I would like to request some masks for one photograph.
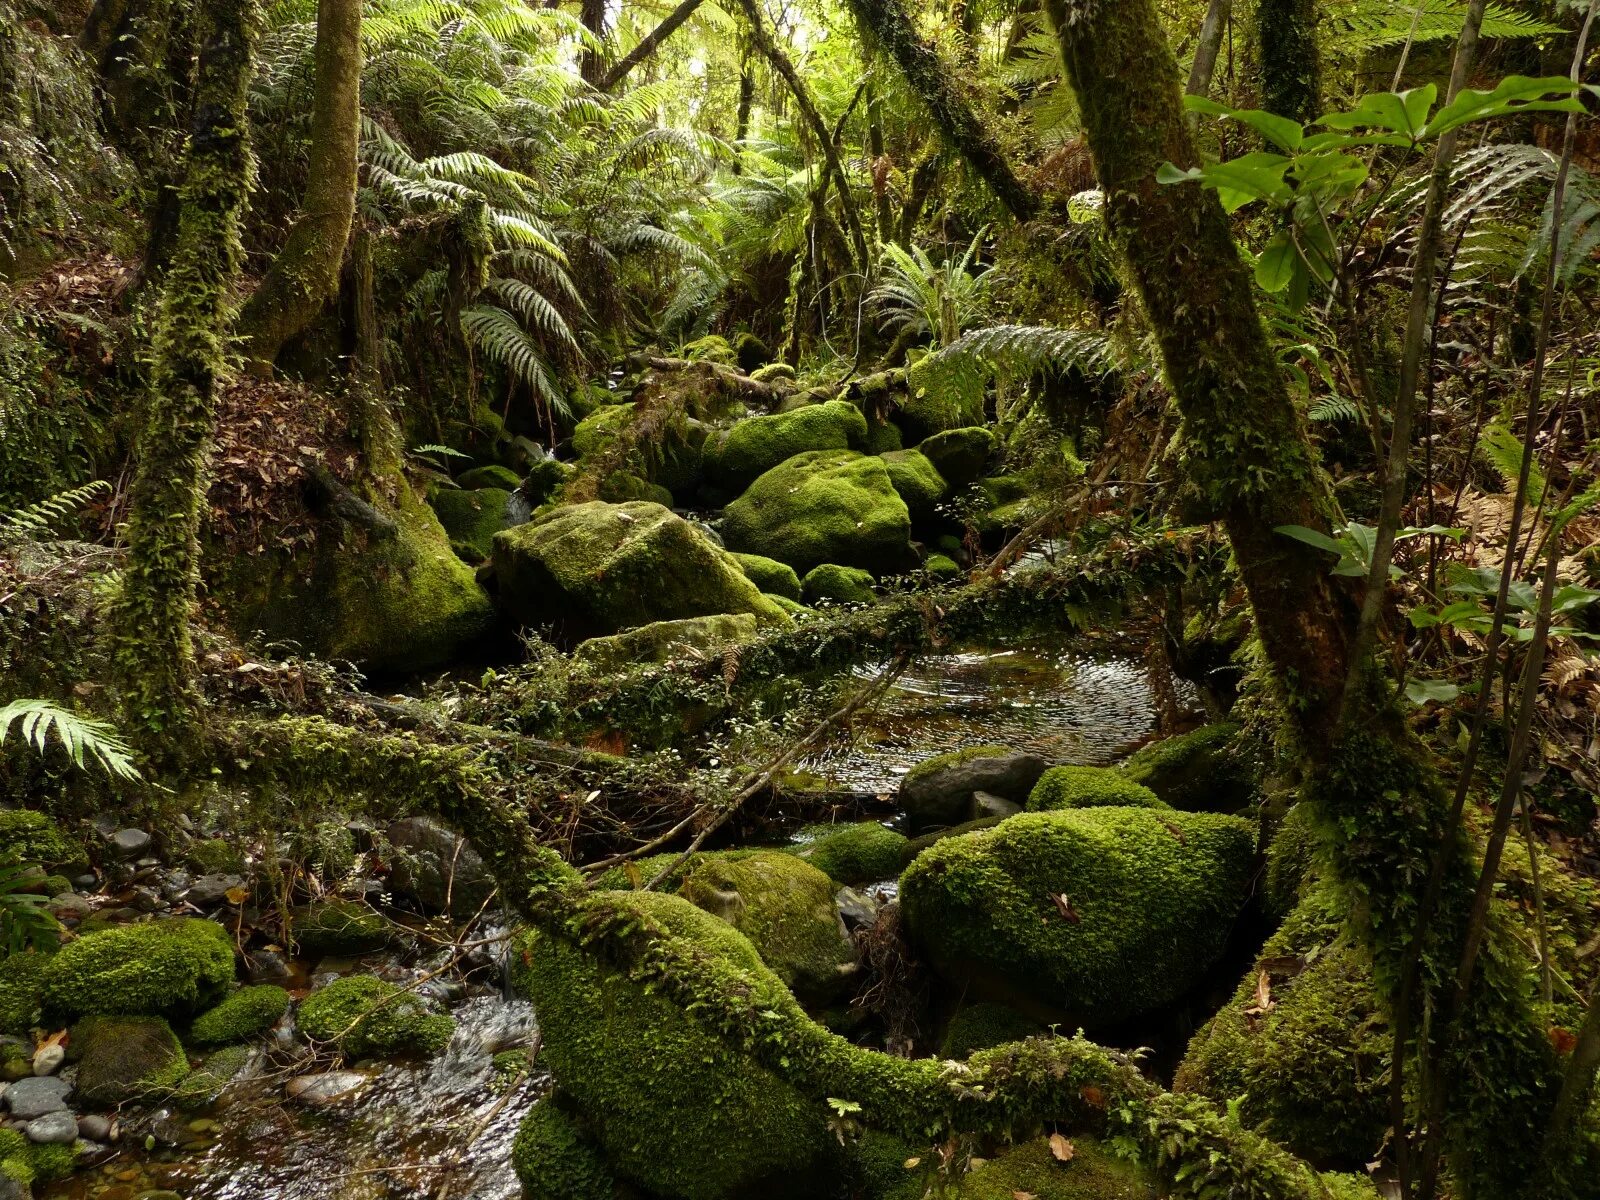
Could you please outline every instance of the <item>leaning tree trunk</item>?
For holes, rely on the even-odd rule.
[[[594,82],[598,91],[609,92],[620,82],[641,62],[650,57],[663,42],[696,12],[704,0],[681,0],[680,4],[631,50],[608,70],[598,76]]]
[[[214,427],[216,394],[232,314],[230,296],[240,267],[239,220],[253,180],[253,164],[247,135],[246,104],[258,18],[254,0],[215,0],[197,10],[199,52],[193,111],[174,253],[164,279],[153,338],[153,363],[138,437],[127,527],[128,554],[118,614],[117,660],[130,722],[147,735],[170,735],[188,716],[192,659],[189,624],[196,596],[199,530],[206,460]]]
[[[240,331],[247,357],[261,369],[268,370],[285,344],[304,330],[337,294],[341,266],[355,210],[362,62],[361,33],[361,0],[319,0],[315,60],[315,77],[307,187],[296,222],[263,281],[240,314]]]
[[[1447,846],[1448,880],[1433,921],[1421,938],[1425,978],[1434,984],[1453,970],[1468,920],[1476,878],[1474,847],[1463,836],[1447,842],[1448,801],[1437,773],[1408,732],[1385,683],[1363,663],[1352,721],[1340,731],[1340,699],[1352,663],[1353,603],[1330,577],[1328,556],[1273,531],[1286,523],[1326,529],[1332,505],[1318,459],[1284,387],[1255,308],[1251,284],[1216,195],[1190,186],[1162,186],[1154,178],[1163,161],[1189,167],[1198,161],[1184,117],[1176,65],[1152,0],[1047,0],[1106,201],[1105,213],[1158,339],[1168,379],[1182,415],[1181,455],[1194,498],[1226,527],[1251,601],[1255,623],[1305,775],[1302,795],[1325,829],[1334,881],[1346,891],[1353,922],[1370,949],[1381,994],[1389,1001],[1413,946],[1416,907],[1435,852]],[[1526,953],[1497,925],[1466,1010],[1447,1040],[1426,1047],[1452,1098],[1448,1130],[1460,1196],[1512,1195],[1528,1176],[1557,1080],[1553,1055],[1530,1010]]]

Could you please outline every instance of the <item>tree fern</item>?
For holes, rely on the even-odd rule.
[[[530,390],[538,402],[563,419],[571,419],[571,410],[565,394],[554,381],[542,349],[507,310],[491,305],[476,305],[461,312],[462,329],[469,342],[491,360],[509,371]]]
[[[22,740],[32,745],[37,752],[45,754],[53,740],[63,748],[74,765],[82,770],[90,759],[110,776],[126,780],[137,780],[141,775],[134,764],[132,750],[107,723],[71,712],[44,699],[18,699],[0,708],[0,744],[5,743],[15,726]]]
[[[110,484],[103,480],[95,480],[79,487],[59,492],[20,509],[8,512],[0,512],[0,533],[33,536],[48,534],[56,523],[64,520],[110,489]]]
[[[1449,0],[1425,0],[1419,17],[1413,0],[1342,0],[1328,6],[1328,17],[1335,34],[1327,43],[1345,54],[1358,57],[1381,49],[1401,46],[1409,40],[1417,44],[1456,39],[1460,34],[1468,4]],[[1484,15],[1481,37],[1505,40],[1560,34],[1563,30],[1504,4],[1489,4]]]
[[[1515,489],[1520,475],[1524,453],[1523,443],[1505,423],[1497,421],[1485,426],[1479,440],[1478,449],[1500,477],[1507,492]],[[1535,456],[1531,464],[1527,494],[1528,502],[1536,508],[1542,501],[1546,486],[1546,478]]]

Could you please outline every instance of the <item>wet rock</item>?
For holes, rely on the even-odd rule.
[[[868,928],[876,922],[879,912],[879,904],[871,897],[850,887],[841,887],[835,896],[835,905],[847,929]]]
[[[24,1186],[7,1172],[0,1172],[0,1200],[29,1200],[30,1193],[24,1189]]]
[[[1023,811],[1024,806],[1015,801],[980,790],[972,794],[972,818],[977,819],[989,817],[1007,818]]]
[[[1021,804],[1049,765],[1040,756],[997,746],[978,746],[936,756],[911,769],[902,782],[897,801],[917,832],[943,825],[953,825],[969,819],[973,795],[980,790]]]
[[[274,949],[261,949],[250,952],[247,956],[247,977],[250,983],[280,983],[291,977],[290,965],[283,953]]]
[[[390,943],[390,931],[384,919],[370,907],[357,902],[336,899],[291,909],[291,926],[294,937],[302,952],[311,957],[355,956],[383,949]]]
[[[61,1067],[65,1059],[65,1050],[61,1045],[52,1043],[39,1048],[32,1057],[32,1075],[41,1077],[54,1075]]]
[[[97,887],[99,882],[98,877],[91,872],[74,877],[72,880],[74,887],[81,890],[87,890]]]
[[[12,1115],[19,1120],[30,1120],[66,1109],[65,1099],[72,1089],[72,1084],[57,1076],[25,1078],[11,1084],[4,1090],[4,1101]]]
[[[30,1121],[24,1127],[24,1134],[35,1144],[69,1144],[77,1140],[77,1121],[70,1112],[63,1110],[46,1114]]]
[[[299,1103],[314,1107],[326,1106],[348,1097],[367,1083],[370,1077],[358,1072],[346,1071],[334,1071],[294,1078],[289,1081],[285,1089],[287,1096]]]
[[[111,1117],[98,1114],[89,1114],[78,1117],[77,1122],[78,1136],[87,1141],[102,1143],[111,1142],[114,1132],[114,1126]]]
[[[229,873],[207,873],[193,880],[188,887],[186,898],[189,902],[199,907],[212,907],[225,903],[229,890],[245,888],[245,880],[241,875]]]
[[[129,905],[141,913],[152,914],[160,911],[166,906],[166,902],[162,895],[152,887],[142,886],[134,889]]]
[[[60,920],[73,919],[80,920],[90,915],[94,910],[94,905],[88,897],[76,893],[70,892],[52,898],[47,906],[50,912]]]
[[[163,1098],[189,1073],[188,1059],[170,1026],[163,1019],[150,1017],[92,1016],[79,1021],[72,1029],[73,1048],[79,1056],[78,1089],[85,1099],[97,1104],[113,1105],[136,1099]]]
[[[408,897],[430,912],[450,911],[453,916],[467,917],[478,911],[495,888],[495,882],[480,855],[467,840],[429,818],[413,817],[394,822],[388,827],[387,838],[397,852],[390,883],[397,894]]]
[[[106,846],[108,853],[121,860],[132,860],[145,853],[152,844],[152,837],[148,832],[133,828],[123,828],[111,833],[106,839]]]

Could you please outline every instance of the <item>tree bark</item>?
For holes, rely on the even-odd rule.
[[[1232,0],[1210,0],[1199,35],[1186,91],[1189,95],[1206,96],[1210,88],[1222,42],[1232,11]]]
[[[315,83],[307,186],[300,214],[261,285],[246,304],[239,319],[247,357],[261,370],[267,372],[285,344],[304,330],[337,294],[341,265],[355,211],[362,61],[360,0],[319,0],[315,62]]]
[[[1256,29],[1260,70],[1261,108],[1304,124],[1320,116],[1321,96],[1321,75],[1319,51],[1316,33],[1317,0],[1257,0]]]
[[[606,0],[580,0],[580,22],[598,40],[604,40],[606,33],[605,21],[606,13]],[[602,51],[586,44],[580,54],[580,75],[585,82],[598,87],[604,72],[603,68]]]
[[[696,12],[705,0],[681,0],[680,4],[631,50],[595,81],[597,90],[607,93],[626,77],[633,68],[653,54],[658,47]]]

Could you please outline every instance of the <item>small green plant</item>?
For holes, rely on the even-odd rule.
[[[47,897],[26,890],[34,881],[27,865],[0,865],[0,947],[7,955],[22,953],[31,949],[46,951],[56,949],[58,922],[46,907]]]
[[[1353,522],[1335,527],[1332,536],[1300,525],[1276,526],[1275,532],[1336,555],[1338,560],[1330,573],[1341,576],[1366,577],[1370,571],[1376,536],[1375,527]],[[1458,541],[1467,533],[1465,529],[1432,525],[1425,527],[1406,527],[1396,531],[1396,542],[1422,536],[1442,536]],[[1401,578],[1405,572],[1391,562],[1389,569],[1391,579]]]
[[[111,726],[101,721],[74,713],[44,699],[17,699],[0,708],[0,745],[9,737],[13,726],[17,727],[23,740],[29,743],[42,755],[47,751],[53,733],[76,767],[86,769],[86,759],[93,760],[109,776],[130,781],[140,779],[140,773],[134,764],[132,751]]]

